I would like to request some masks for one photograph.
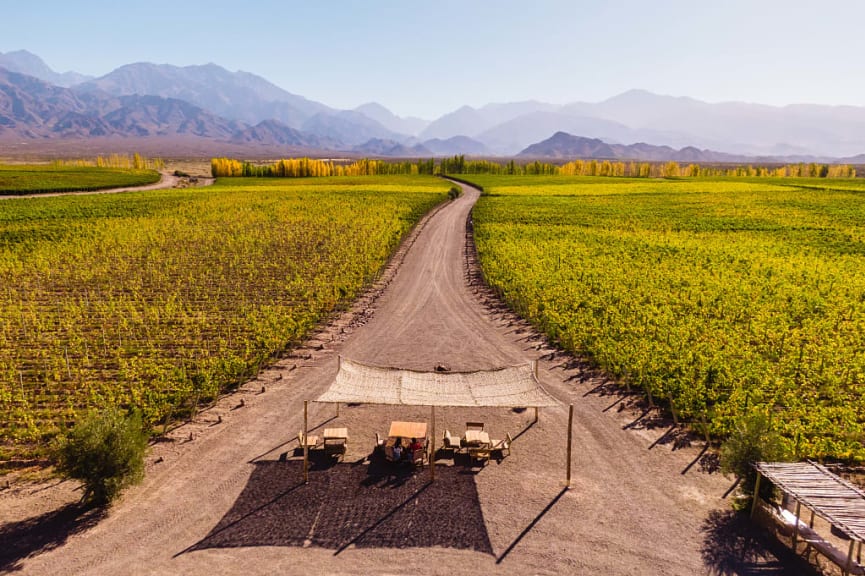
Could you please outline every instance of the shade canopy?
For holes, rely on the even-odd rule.
[[[316,402],[341,403],[364,403],[394,405],[474,407],[545,407],[560,406],[559,402],[545,391],[536,378],[533,364],[529,363],[496,369],[467,372],[432,371],[426,372],[404,369],[373,366],[341,358],[339,370],[334,381],[326,392],[317,398]]]
[[[822,465],[810,462],[782,463],[756,462],[754,468],[779,488],[815,512],[844,533],[848,538],[861,542],[865,539],[865,492],[827,469]]]

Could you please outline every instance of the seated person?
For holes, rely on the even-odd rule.
[[[418,452],[423,450],[423,444],[415,438],[413,438],[409,446],[408,452],[413,460]]]
[[[402,439],[398,437],[392,449],[392,458],[394,461],[398,461],[402,458],[403,454]]]

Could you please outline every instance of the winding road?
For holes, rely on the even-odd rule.
[[[63,196],[88,195],[97,194],[108,194],[128,192],[157,190],[173,188],[177,187],[184,178],[177,176],[172,171],[160,171],[160,180],[152,184],[140,186],[110,188],[99,190],[45,193],[18,195],[0,195],[0,200],[7,199],[40,198]],[[206,186],[212,184],[214,180],[211,178],[201,178],[199,186]]]
[[[171,434],[174,441],[155,444],[150,454],[145,483],[128,491],[101,522],[67,536],[56,547],[20,561],[21,574],[473,574],[660,574],[690,576],[723,571],[725,560],[719,538],[730,478],[699,471],[700,444],[674,449],[664,427],[650,428],[615,395],[601,395],[603,380],[562,353],[552,350],[527,326],[499,308],[476,281],[465,223],[480,192],[464,185],[465,194],[423,219],[377,288],[315,336],[306,346]],[[207,548],[195,547],[232,514],[260,464],[291,457],[303,419],[303,401],[321,395],[337,372],[339,355],[374,364],[429,370],[442,363],[452,370],[471,370],[539,360],[539,380],[564,406],[542,411],[539,422],[531,426],[531,414],[497,409],[441,409],[437,412],[439,436],[446,427],[460,432],[465,421],[482,419],[496,436],[508,431],[517,436],[510,456],[471,475],[453,476],[473,483],[490,550],[459,549],[436,545],[326,548],[311,545],[315,523],[305,545],[231,545]],[[375,431],[385,432],[389,420],[429,419],[429,409],[344,406],[336,419],[333,407],[310,404],[310,427],[326,423],[349,427],[351,438],[345,462],[357,467],[371,449]],[[574,405],[574,447],[572,488],[563,490],[568,403]],[[438,503],[459,522],[462,500]],[[287,491],[278,498],[302,498],[301,492]],[[351,505],[352,493],[332,496]],[[388,522],[387,514],[366,531]],[[285,515],[278,521],[289,525],[294,518]],[[265,514],[266,504],[252,511]]]

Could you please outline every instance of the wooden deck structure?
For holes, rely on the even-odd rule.
[[[861,555],[861,545],[865,538],[865,491],[833,473],[818,463],[808,461],[795,463],[756,462],[754,467],[758,474],[754,502],[751,512],[752,516],[757,505],[760,483],[764,477],[796,501],[795,519],[792,523],[792,544],[795,551],[799,537],[839,565],[845,574],[865,574],[865,569],[853,560],[854,547],[858,544]],[[850,542],[846,556],[813,532],[814,513],[824,519]],[[811,511],[811,520],[807,525],[799,520],[802,505]]]

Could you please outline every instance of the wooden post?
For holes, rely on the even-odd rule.
[[[338,355],[338,373],[340,369],[341,371],[341,355]],[[336,405],[336,417],[339,417],[339,402],[337,402]]]
[[[534,422],[532,423],[537,423],[539,420],[539,411],[538,407],[535,407],[534,410]]]
[[[571,484],[572,453],[572,437],[573,415],[573,404],[569,404],[568,432],[567,437],[567,456],[566,479],[566,487],[569,488]]]
[[[303,470],[304,482],[308,484],[308,401],[304,399],[304,412],[303,435]]]
[[[797,500],[796,512],[795,513],[796,520],[793,533],[792,540],[792,547],[795,554],[796,551],[797,543],[799,532],[799,522],[801,503]]]
[[[750,517],[753,518],[756,509],[759,496],[759,492],[762,475],[758,470],[755,486],[753,498],[752,505],[750,513]]]
[[[852,562],[852,559],[855,541],[851,539],[849,547],[847,560],[844,569],[844,575],[849,574]]]
[[[429,449],[429,456],[428,456],[430,468],[430,480],[431,482],[435,480],[435,409],[434,404],[431,408],[431,437]]]

